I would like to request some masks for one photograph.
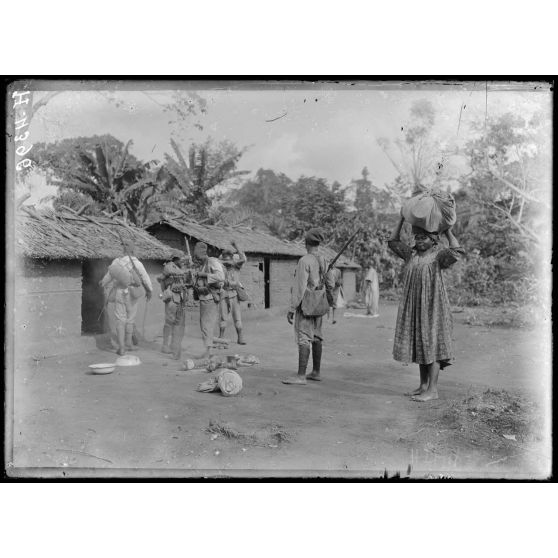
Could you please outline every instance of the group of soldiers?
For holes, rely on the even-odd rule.
[[[214,344],[216,324],[219,320],[219,339],[223,339],[228,321],[232,317],[237,333],[237,342],[241,345],[246,344],[242,328],[242,319],[238,293],[244,291],[240,279],[240,270],[246,261],[246,256],[233,240],[231,248],[223,250],[219,258],[208,256],[208,245],[200,241],[194,246],[193,258],[177,251],[174,257],[164,265],[163,271],[157,278],[161,288],[160,298],[165,304],[162,351],[178,361],[181,357],[181,348],[185,333],[186,310],[192,291],[194,299],[199,301],[201,333],[205,351],[199,358],[208,358]],[[153,286],[149,276],[141,262],[134,255],[134,246],[126,242],[124,246],[125,255],[114,260],[100,284],[105,290],[106,301],[114,303],[115,325],[119,356],[135,349],[132,338],[139,300],[144,292],[148,301],[152,298]],[[118,265],[130,273],[128,281],[122,281],[118,273],[113,271]]]
[[[199,304],[201,334],[205,352],[198,358],[209,359],[215,340],[214,334],[219,320],[219,340],[223,340],[227,324],[231,317],[237,332],[237,344],[246,344],[242,328],[240,297],[244,290],[240,280],[240,271],[246,260],[246,255],[233,240],[232,248],[223,250],[219,258],[208,256],[208,245],[201,241],[195,245],[192,258],[177,250],[176,255],[164,265],[163,271],[157,278],[161,288],[160,297],[165,305],[165,318],[161,351],[179,360],[181,356],[181,348],[185,333],[186,311],[191,291]],[[324,288],[328,294],[329,306],[335,309],[335,299],[342,284],[341,275],[338,269],[329,269],[325,260],[319,253],[319,245],[325,241],[322,229],[314,228],[305,233],[305,242],[307,253],[298,261],[293,279],[287,321],[294,327],[295,341],[298,347],[298,373],[285,379],[283,383],[295,385],[306,384],[306,380],[320,381],[323,336],[322,331],[323,315],[307,315],[302,310],[303,299],[308,291]],[[152,297],[153,285],[143,265],[133,254],[133,246],[126,243],[124,247],[126,255],[116,259],[101,282],[108,300],[113,300],[118,344],[118,355],[134,349],[132,338],[139,299],[143,288],[148,301]],[[127,282],[118,283],[119,274],[111,271],[118,263],[131,274]],[[305,370],[312,355],[312,370],[307,376]]]

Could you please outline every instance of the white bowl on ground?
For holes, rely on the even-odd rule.
[[[97,374],[107,374],[112,373],[115,369],[116,365],[113,363],[101,363],[97,364],[89,365],[89,367],[92,373]]]

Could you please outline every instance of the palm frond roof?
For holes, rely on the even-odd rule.
[[[123,255],[122,241],[132,241],[137,258],[161,260],[171,258],[173,251],[169,246],[159,241],[143,229],[112,218],[80,216],[65,211],[43,210],[39,211],[30,206],[24,206],[18,211],[15,221],[15,242],[16,254],[33,258],[81,260],[86,259],[112,259]]]

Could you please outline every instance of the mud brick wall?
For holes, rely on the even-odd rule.
[[[81,261],[38,260],[23,258],[16,263],[14,319],[16,350],[24,351],[28,344],[39,342],[47,344],[53,339],[69,338],[81,335]]]
[[[261,309],[265,307],[265,294],[264,271],[264,258],[246,254],[247,261],[241,269],[240,281],[247,291],[250,301],[242,303],[242,308],[247,310],[252,309]]]
[[[291,287],[298,259],[299,258],[281,259],[273,258],[270,263],[270,307],[287,307],[290,303],[290,295]]]
[[[342,274],[343,278],[343,290],[345,297],[346,301],[350,301],[356,298],[356,270],[350,269],[344,269]]]

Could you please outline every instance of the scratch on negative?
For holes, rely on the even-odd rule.
[[[460,124],[463,110],[464,106],[463,102],[461,105],[459,116],[459,118],[457,130],[457,137],[459,134]]]
[[[280,119],[287,115],[288,112],[285,112],[285,113],[281,115],[278,117],[264,121],[267,122],[272,122]]]

